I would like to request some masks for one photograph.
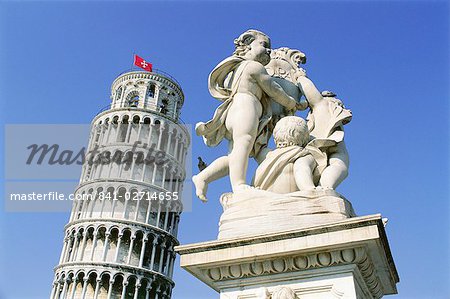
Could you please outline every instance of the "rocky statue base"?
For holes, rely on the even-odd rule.
[[[285,194],[281,194],[255,189],[250,189],[237,193],[227,193],[223,195],[220,200],[224,211],[220,219],[218,240],[224,239],[272,233],[304,228],[316,225],[330,223],[356,216],[350,202],[334,190],[312,191],[301,191]]]
[[[380,298],[385,295],[397,293],[396,284],[399,279],[390,251],[381,215],[361,216],[294,230],[274,233],[232,238],[180,246],[175,249],[181,255],[181,267],[185,269],[219,293],[221,299],[287,299],[334,298],[359,299]]]

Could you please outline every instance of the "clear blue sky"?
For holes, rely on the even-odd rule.
[[[380,213],[389,219],[387,233],[400,278],[398,299],[449,298],[449,90],[449,3],[442,1],[388,1],[250,2],[170,1],[166,2],[88,1],[1,1],[0,6],[0,90],[2,125],[6,123],[89,123],[98,110],[109,103],[109,88],[116,75],[130,67],[133,51],[153,62],[154,66],[170,73],[181,83],[186,99],[182,112],[183,121],[191,124],[209,119],[218,104],[207,92],[207,76],[218,62],[232,53],[234,38],[247,29],[254,28],[264,31],[271,37],[273,47],[287,46],[300,49],[308,55],[306,67],[309,76],[319,88],[333,90],[353,112],[354,118],[346,128],[347,143],[351,158],[350,176],[338,190],[350,200],[359,216]],[[58,263],[63,237],[63,227],[68,221],[68,213],[7,213],[2,211],[0,215],[2,238],[0,243],[1,257],[0,298],[13,299],[47,298],[50,292],[54,266]],[[221,208],[217,198],[229,188],[228,181],[222,180],[210,186],[209,203],[204,206],[195,200],[192,212],[183,213],[178,237],[183,244],[215,239]],[[174,299],[217,298],[216,294],[179,267],[175,269]],[[193,137],[193,155],[201,154],[208,162],[226,151],[222,145],[215,151],[206,148],[199,137]]]

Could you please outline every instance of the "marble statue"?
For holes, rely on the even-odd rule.
[[[230,174],[232,193],[223,194],[220,201],[224,209],[219,226],[219,239],[291,229],[342,220],[355,216],[352,206],[344,197],[334,191],[348,174],[349,159],[344,140],[344,126],[351,121],[352,114],[331,91],[320,92],[299,65],[306,63],[306,56],[301,51],[284,47],[271,50],[269,37],[260,31],[248,30],[235,40],[235,53],[223,61],[210,73],[208,85],[211,95],[224,102],[216,109],[213,119],[205,123],[201,122],[196,125],[196,134],[202,136],[207,146],[215,146],[225,139],[229,141],[230,154],[218,158],[193,177],[197,196],[205,202],[208,183]],[[255,158],[259,165],[255,172],[251,186],[245,182],[249,157]],[[309,108],[307,119],[295,116],[296,111]],[[276,148],[272,150],[267,146],[273,133]]]
[[[251,298],[258,299],[343,298],[380,298],[384,295],[397,293],[396,284],[399,280],[384,231],[384,222],[380,214],[357,217],[350,202],[335,190],[348,175],[349,156],[344,139],[344,127],[352,120],[352,113],[332,91],[319,91],[300,66],[306,62],[306,55],[298,50],[284,47],[270,50],[270,40],[264,33],[249,29],[235,41],[236,49],[233,55],[220,63],[209,76],[209,89],[212,96],[224,102],[217,108],[212,120],[196,125],[196,134],[202,135],[207,146],[215,146],[225,138],[230,144],[230,153],[209,164],[199,163],[200,173],[193,177],[197,196],[205,202],[208,183],[229,174],[233,192],[224,192],[219,199],[224,211],[220,216],[217,240],[176,247],[181,256],[180,265],[219,293],[221,299]],[[245,180],[249,158],[254,158],[258,164],[251,184],[247,185]],[[296,116],[297,110],[307,110],[307,117]]]
[[[296,99],[286,93],[280,85],[269,75],[264,66],[270,63],[270,38],[265,34],[256,30],[248,30],[239,36],[235,41],[235,50],[232,56],[219,63],[210,75],[208,85],[211,95],[224,102],[216,110],[212,119],[205,123],[200,122],[196,126],[196,135],[202,135],[207,146],[217,146],[224,138],[229,140],[230,154],[218,158],[197,175],[193,177],[197,196],[205,202],[208,183],[229,174],[233,193],[250,187],[245,183],[249,157],[254,157],[258,160],[263,160],[259,156],[264,155],[263,149],[267,145],[271,132],[272,120],[271,99],[289,110],[304,108]]]

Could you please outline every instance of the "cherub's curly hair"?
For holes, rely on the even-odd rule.
[[[278,148],[296,145],[303,147],[307,144],[310,138],[309,132],[306,121],[302,118],[295,116],[287,116],[280,119],[277,123],[275,127],[273,132],[273,136],[275,140],[276,147]]]
[[[250,44],[255,40],[258,35],[262,36],[268,39],[268,40],[270,44],[270,38],[264,33],[260,31],[252,29],[250,29],[243,33],[236,39],[234,41],[235,46],[235,50],[233,54],[234,55],[242,57],[243,56],[248,52],[250,48]]]

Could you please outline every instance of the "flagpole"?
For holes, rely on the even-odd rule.
[[[135,57],[135,53],[133,50],[132,55],[133,57],[130,71],[133,71],[134,61]]]

